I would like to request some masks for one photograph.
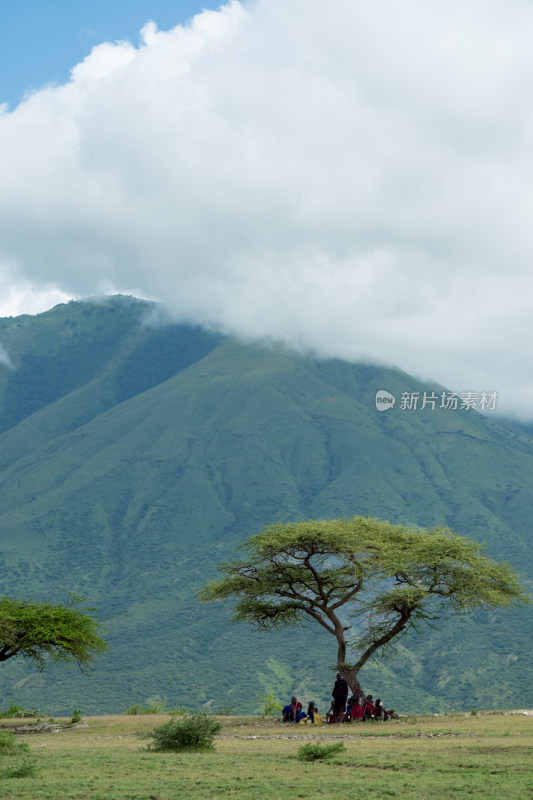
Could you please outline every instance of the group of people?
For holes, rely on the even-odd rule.
[[[393,709],[387,711],[381,699],[374,700],[371,694],[367,695],[358,687],[349,698],[349,688],[345,678],[338,672],[332,694],[333,698],[330,709],[326,715],[326,722],[355,722],[373,720],[385,721],[395,714]]]
[[[310,702],[306,712],[303,711],[303,707],[301,702],[297,701],[297,698],[293,696],[290,703],[285,706],[282,711],[283,718],[283,722],[291,722],[296,723],[307,722],[317,725],[321,725],[323,721],[321,716],[314,702]]]
[[[333,699],[329,710],[325,717],[326,724],[346,722],[355,722],[373,720],[385,721],[396,714],[393,709],[387,711],[381,699],[374,700],[372,695],[367,695],[359,688],[349,697],[349,687],[345,678],[338,672],[332,694]],[[293,696],[290,703],[284,707],[282,713],[284,722],[300,723],[305,722],[321,725],[323,721],[314,702],[310,703],[305,713],[302,704]]]

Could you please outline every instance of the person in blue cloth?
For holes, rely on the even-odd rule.
[[[303,711],[302,703],[301,702],[297,702],[296,712],[295,717],[295,722],[298,723],[303,719],[307,718],[307,714]]]
[[[282,708],[282,716],[283,722],[296,722],[297,705],[297,698],[293,696],[290,703]],[[301,709],[301,702],[300,704],[299,704]]]

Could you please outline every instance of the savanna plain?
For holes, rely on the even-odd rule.
[[[222,728],[210,752],[153,752],[146,749],[148,740],[138,737],[170,719],[165,715],[84,717],[81,723],[57,733],[27,734],[15,737],[29,746],[27,753],[0,755],[0,797],[33,800],[75,800],[150,800],[232,798],[236,800],[284,800],[288,797],[309,799],[330,796],[349,799],[366,797],[415,799],[490,798],[533,799],[533,715],[507,712],[483,712],[428,716],[406,716],[399,720],[353,725],[331,725],[318,728],[289,725],[256,717],[221,716]],[[297,756],[299,748],[309,741],[325,743],[343,741],[345,750],[327,761],[301,762]],[[20,720],[2,720],[6,728],[20,724]]]

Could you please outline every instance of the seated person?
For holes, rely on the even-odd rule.
[[[364,707],[363,718],[363,722],[374,718],[375,708],[372,695],[368,694],[367,697],[366,703]]]
[[[315,705],[314,702],[310,702],[308,706],[307,712],[307,716],[311,723],[314,723],[314,715],[317,710]]]
[[[295,718],[295,722],[298,723],[302,721],[307,719],[307,714],[303,711],[302,704],[301,702],[297,702],[296,707]]]
[[[358,722],[363,720],[364,708],[364,694],[360,689],[352,698],[353,701],[351,707],[351,717],[352,721]]]
[[[330,707],[330,708],[326,713],[326,724],[330,724],[335,723],[335,704],[333,700]]]
[[[347,722],[351,722],[351,709],[353,704],[353,700],[354,700],[353,696],[350,696],[347,701],[345,714],[344,717],[344,721]]]
[[[381,699],[377,699],[375,705],[374,714],[374,718],[379,720],[386,721],[388,718],[388,714],[385,708]]]
[[[282,714],[283,722],[295,722],[296,720],[297,699],[293,696],[291,699],[291,703],[283,707]]]

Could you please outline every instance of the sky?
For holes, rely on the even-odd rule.
[[[320,356],[387,363],[456,391],[497,392],[499,412],[533,419],[533,371],[529,365],[533,328],[533,163],[532,159],[533,7],[529,0],[253,0],[218,3],[27,0],[0,0],[0,316],[36,313],[64,300],[117,292],[159,300],[173,319],[200,324],[248,339],[279,339]]]

